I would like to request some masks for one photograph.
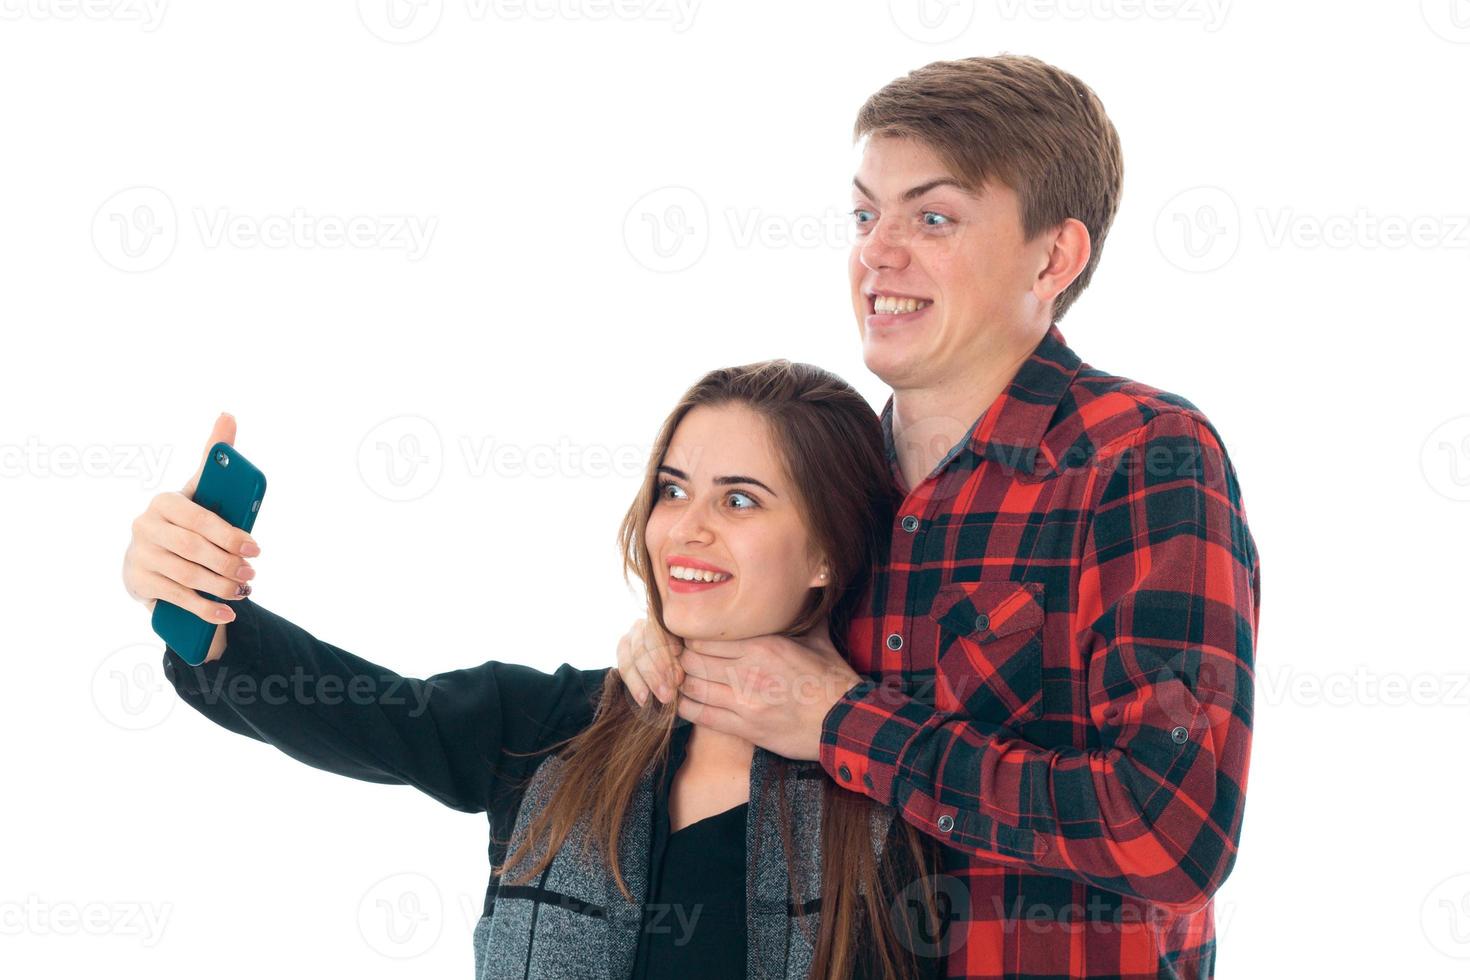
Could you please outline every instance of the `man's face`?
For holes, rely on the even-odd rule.
[[[1034,340],[1034,324],[1048,313],[1032,290],[1048,260],[1047,236],[1039,234],[1029,247],[1023,239],[1018,195],[1009,187],[993,182],[978,195],[950,183],[956,179],[927,146],[912,139],[880,137],[865,140],[852,191],[857,233],[849,264],[851,296],[867,367],[893,388],[929,387],[968,375],[975,364]],[[915,312],[878,313],[877,296],[911,297],[921,301]]]

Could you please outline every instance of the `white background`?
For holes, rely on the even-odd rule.
[[[1185,395],[1218,426],[1237,469],[1263,565],[1255,738],[1241,855],[1216,901],[1220,977],[1462,977],[1470,966],[1470,859],[1463,763],[1470,697],[1462,619],[1470,494],[1470,401],[1463,292],[1470,249],[1463,94],[1470,79],[1470,5],[1461,0],[1392,3],[1073,0],[823,3],[430,0],[393,23],[384,4],[0,1],[0,234],[5,370],[0,406],[5,788],[0,810],[0,973],[31,977],[469,976],[471,927],[487,883],[486,825],[407,789],[334,778],[212,725],[179,702],[160,674],[161,643],[118,576],[132,517],[193,473],[219,410],[238,415],[238,448],[268,474],[255,600],[332,642],[413,677],[493,659],[603,666],[642,604],[620,577],[614,537],[659,423],[683,390],[708,368],[781,355],[836,370],[880,408],[888,390],[864,368],[846,289],[852,119],[866,96],[891,79],[935,59],[1014,51],[1072,70],[1099,92],[1124,141],[1126,190],[1095,281],[1060,326],[1087,363]],[[383,910],[408,895],[427,915],[413,934],[388,933]],[[353,218],[360,238],[333,246],[323,236]]]

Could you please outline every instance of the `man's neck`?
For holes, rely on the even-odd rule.
[[[907,492],[921,483],[1005,389],[1034,350],[1040,338],[998,354],[975,366],[955,382],[929,388],[894,388],[891,420],[894,445]]]

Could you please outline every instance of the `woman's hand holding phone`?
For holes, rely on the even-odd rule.
[[[192,500],[211,448],[220,441],[234,445],[237,425],[233,416],[222,413],[214,423],[201,463],[181,492],[163,491],[152,499],[147,509],[132,521],[132,538],[124,556],[122,575],[127,593],[152,611],[160,598],[217,625],[205,662],[217,660],[225,648],[226,624],[236,617],[230,606],[207,599],[196,590],[231,599],[243,598],[255,573],[246,558],[258,555],[260,548],[251,535]]]

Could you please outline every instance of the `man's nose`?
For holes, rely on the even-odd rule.
[[[859,257],[863,264],[870,269],[901,267],[908,263],[908,237],[904,229],[897,223],[880,218],[864,240],[859,251]]]

